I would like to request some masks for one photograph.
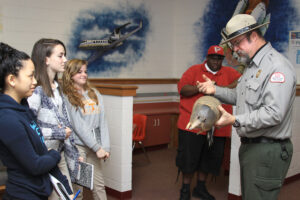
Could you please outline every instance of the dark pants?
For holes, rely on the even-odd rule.
[[[207,174],[219,175],[220,170],[223,159],[225,142],[226,138],[224,137],[214,137],[214,141],[212,146],[209,148],[206,135],[198,135],[192,132],[187,131],[179,129],[178,136],[178,147],[176,159],[176,165],[183,174],[188,174],[196,172],[196,171],[200,171]]]
[[[240,168],[241,174],[242,200],[276,200],[287,173],[291,160],[293,152],[293,146],[290,140],[286,141],[281,143],[280,142],[268,143],[259,143],[241,144],[239,151]],[[283,150],[285,145],[286,151]]]

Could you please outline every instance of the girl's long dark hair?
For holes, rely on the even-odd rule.
[[[18,76],[19,71],[23,66],[22,61],[30,59],[29,54],[28,56],[25,52],[19,51],[8,45],[4,43],[0,43],[0,93],[4,93],[4,92],[6,88],[5,82],[5,78],[10,74],[17,76]]]

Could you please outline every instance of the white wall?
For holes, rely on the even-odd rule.
[[[137,8],[143,4],[149,14],[149,30],[147,34],[145,51],[141,59],[134,63],[116,70],[110,70],[94,75],[98,77],[129,78],[180,78],[183,72],[191,65],[195,63],[199,55],[195,55],[195,45],[199,39],[195,34],[194,27],[195,23],[199,21],[205,11],[206,7],[210,0],[149,0],[113,0],[109,1],[105,0],[0,0],[0,37],[1,41],[9,44],[16,48],[31,54],[33,44],[39,39],[43,37],[55,38],[61,40],[68,45],[73,31],[72,27],[77,23],[76,19],[81,16],[81,11],[88,10],[103,12],[108,8],[123,9],[125,13],[127,8]],[[290,0],[296,8],[300,7],[300,0]],[[202,34],[201,29],[196,34]],[[298,28],[300,31],[300,24]]]
[[[112,1],[98,0],[7,0],[0,0],[0,35],[1,41],[6,43],[20,50],[24,51],[30,55],[34,43],[41,38],[53,38],[61,40],[68,46],[69,39],[72,35],[72,26],[76,23],[76,19],[82,10],[102,10],[106,8],[113,8],[117,6],[121,3],[134,5],[145,4],[151,15],[151,29],[149,35],[145,52],[146,56],[137,63],[133,63],[131,67],[121,68],[121,71],[117,73],[110,71],[102,73],[100,77],[120,77],[125,78],[130,77],[145,78],[149,78],[153,77],[160,78],[172,77],[173,61],[173,51],[174,47],[173,42],[173,2],[168,0],[152,1],[137,0],[133,1],[128,1],[116,0]]]
[[[30,55],[34,43],[41,38],[53,38],[61,40],[68,46],[69,39],[72,35],[72,28],[82,10],[97,10],[100,12],[107,8],[114,8],[121,4],[125,5],[127,4],[137,6],[141,4],[145,5],[150,16],[150,29],[147,38],[146,48],[142,59],[128,67],[121,68],[118,72],[113,71],[102,72],[98,77],[131,78],[179,78],[184,71],[194,62],[193,46],[196,38],[193,32],[193,25],[200,16],[206,4],[209,0],[202,1],[194,0],[182,1],[178,0],[174,1],[166,0],[153,0],[149,1],[143,0],[126,1],[122,0],[104,1],[106,0],[5,0],[0,0],[0,40],[20,50],[24,51]]]
[[[241,196],[241,188],[240,173],[240,169],[238,153],[239,148],[241,143],[240,142],[240,138],[237,134],[235,128],[232,128],[231,145],[230,164],[229,184],[229,187],[228,192],[235,195],[240,196]]]
[[[197,21],[204,11],[205,7],[209,0],[200,0],[202,1],[195,0],[191,0],[187,3],[186,1],[179,0],[175,0],[174,13],[177,13],[174,16],[174,37],[173,35],[174,41],[174,60],[173,77],[180,78],[185,71],[192,65],[196,64],[196,59],[194,51],[195,49],[195,44],[197,39],[195,34],[193,31],[194,23]]]
[[[106,186],[120,192],[124,192],[132,190],[132,127],[133,105],[133,97],[124,97],[107,95],[103,95],[106,117],[108,124],[109,131],[110,135],[111,151],[111,156],[106,162],[102,162],[104,166],[103,168],[103,172]]]
[[[294,150],[293,155],[293,156],[289,171],[288,172],[287,177],[289,177],[300,173],[300,159],[299,161],[300,153],[300,136],[299,132],[300,128],[300,125],[298,121],[300,117],[300,96],[299,96],[297,97],[296,97],[293,110],[293,118],[292,141]]]

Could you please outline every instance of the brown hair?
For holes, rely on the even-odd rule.
[[[64,43],[59,40],[42,38],[34,44],[31,57],[33,62],[35,66],[35,71],[36,75],[37,85],[41,85],[44,91],[48,97],[53,97],[54,95],[52,90],[51,85],[47,71],[46,61],[46,57],[50,57],[53,52],[54,47],[58,45],[62,45],[64,49],[66,55],[66,49]],[[57,76],[56,75],[54,80],[58,81],[57,80]]]
[[[74,75],[78,73],[83,65],[88,65],[88,62],[84,60],[77,59],[73,59],[66,62],[65,70],[62,77],[62,89],[63,93],[67,96],[70,103],[77,109],[80,107],[84,110],[84,105],[82,101],[82,94],[80,94],[77,90],[74,85],[74,82],[72,78]],[[88,82],[84,85],[83,89],[88,91],[88,95],[98,106],[98,101],[97,96],[94,90],[91,88],[89,83]]]

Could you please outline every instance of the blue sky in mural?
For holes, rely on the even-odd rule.
[[[202,62],[205,58],[209,46],[220,43],[221,39],[220,31],[226,26],[226,24],[231,17],[239,0],[211,0],[207,5],[206,11],[204,13],[194,25],[194,31],[198,39],[195,50],[198,62]],[[274,48],[281,52],[285,51],[288,44],[288,38],[289,30],[293,30],[294,25],[299,25],[299,16],[295,8],[292,4],[292,0],[270,0],[269,5],[267,9],[267,13],[271,13],[271,22],[268,30],[265,35],[266,40],[271,42]]]
[[[89,64],[88,71],[89,69],[89,74],[94,73],[100,73],[108,70],[116,72],[122,67],[126,67],[138,61],[142,56],[145,50],[146,40],[147,33],[149,29],[149,19],[147,11],[143,5],[136,7],[127,4],[123,5],[120,5],[116,7],[101,9],[101,11],[93,10],[95,9],[81,11],[76,20],[73,24],[72,33],[68,47],[70,52],[69,55],[70,58],[76,58],[87,59],[96,50],[83,50],[78,48],[79,44],[84,40],[89,40],[104,39],[109,37],[111,33],[115,28],[128,22],[132,23],[120,31],[123,35],[138,27],[140,20],[143,22],[143,27],[124,41],[122,45],[114,49],[108,51],[103,54],[97,59]]]
[[[232,0],[228,1],[220,0],[210,0],[203,14],[199,19],[194,25],[194,29],[195,33],[198,38],[195,51],[197,58],[197,62],[200,63],[204,61],[208,48],[212,45],[219,44],[221,40],[220,32],[232,15],[237,4],[239,0]]]

